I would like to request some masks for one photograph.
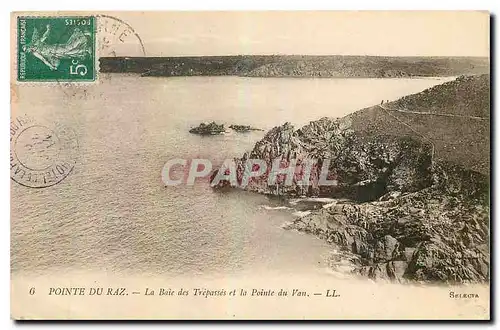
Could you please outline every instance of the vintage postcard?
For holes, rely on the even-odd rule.
[[[392,11],[128,12],[16,12],[11,14],[11,86],[10,161],[11,193],[11,317],[16,320],[82,319],[185,320],[490,320],[490,13],[478,11]]]

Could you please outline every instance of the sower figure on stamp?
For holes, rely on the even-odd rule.
[[[50,33],[50,25],[47,25],[45,32],[41,38],[38,37],[38,31],[35,27],[30,45],[25,46],[25,51],[32,54],[39,59],[52,70],[56,70],[58,68],[61,59],[82,59],[92,55],[91,46],[87,38],[91,34],[82,32],[79,28],[75,28],[72,35],[71,35],[66,43],[58,44],[47,44],[46,40]]]

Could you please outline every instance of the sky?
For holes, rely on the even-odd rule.
[[[127,22],[142,39],[147,56],[176,56],[270,54],[337,55],[422,56],[489,56],[489,16],[488,12],[470,11],[377,11],[346,11],[278,12],[274,11],[252,12],[118,12],[109,14]],[[124,52],[129,56],[136,56],[134,45],[133,44],[116,45],[119,53]]]

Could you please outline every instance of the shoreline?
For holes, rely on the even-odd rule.
[[[324,80],[328,79],[335,80],[360,80],[364,79],[390,80],[401,80],[405,79],[412,80],[417,80],[421,79],[424,80],[428,79],[439,80],[454,80],[462,75],[430,76],[417,76],[395,77],[351,77],[329,76],[259,76],[237,75],[228,74],[222,75],[169,75],[145,76],[141,73],[135,72],[101,72],[101,74],[110,75],[118,75],[141,76],[141,78],[191,78],[189,77],[198,78],[247,78],[251,79],[256,78],[277,79],[275,80],[284,79],[313,79]],[[472,74],[469,76],[482,75],[480,74]]]
[[[269,166],[275,159],[304,161],[311,157],[334,159],[334,163],[329,165],[340,185],[334,187],[322,186],[316,181],[305,187],[297,183],[269,185],[267,176],[255,178],[243,189],[266,195],[276,195],[278,201],[290,207],[291,202],[299,196],[309,197],[309,202],[315,207],[294,208],[300,217],[285,227],[312,234],[359,257],[356,272],[373,279],[387,279],[403,283],[414,282],[483,283],[489,281],[489,205],[487,201],[489,174],[477,171],[467,163],[462,164],[449,161],[440,154],[438,139],[431,146],[426,142],[432,140],[398,118],[393,119],[394,123],[380,122],[382,133],[377,133],[371,125],[375,115],[383,117],[385,113],[373,106],[339,119],[322,118],[297,129],[288,123],[278,126],[267,132],[264,138],[257,142],[252,150],[235,159],[237,176],[243,173],[246,159],[262,159]],[[489,75],[482,75],[452,80],[392,102],[397,105],[402,99],[411,104],[435,106],[434,99],[439,98],[445,113],[465,108],[463,98],[455,98],[456,90],[467,90],[473,99],[484,100],[482,93],[488,92]],[[217,183],[214,189],[239,188],[228,181]],[[452,138],[455,122],[447,121],[447,125]],[[431,129],[436,119],[422,118]],[[322,200],[310,197],[329,197],[327,205],[321,205]],[[320,177],[317,168],[311,177]],[[475,140],[481,137],[477,133],[470,136]],[[389,135],[387,125],[396,131]],[[483,112],[489,109],[477,108]]]

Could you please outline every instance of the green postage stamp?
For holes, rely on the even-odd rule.
[[[17,81],[35,82],[54,81],[73,81],[77,82],[92,81],[96,79],[96,47],[95,28],[96,22],[94,16],[40,17],[18,17],[17,26]]]

